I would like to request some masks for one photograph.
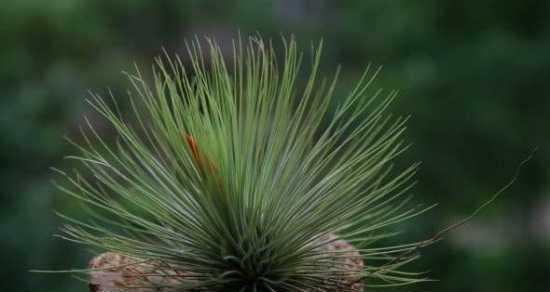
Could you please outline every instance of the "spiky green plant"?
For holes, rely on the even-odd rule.
[[[219,46],[212,40],[191,42],[185,58],[161,58],[155,63],[153,87],[148,86],[140,72],[128,75],[133,87],[130,101],[132,116],[124,116],[111,101],[93,94],[90,103],[113,127],[117,135],[116,143],[108,143],[88,120],[78,155],[70,157],[82,163],[87,170],[82,173],[68,174],[62,173],[68,183],[58,184],[62,190],[83,202],[93,219],[85,222],[67,217],[62,237],[97,249],[117,252],[136,258],[166,263],[172,268],[191,273],[169,288],[173,291],[347,291],[340,283],[349,269],[340,263],[347,254],[322,248],[336,239],[326,235],[333,233],[353,244],[366,263],[359,279],[368,286],[390,286],[422,281],[421,276],[400,269],[414,258],[415,243],[379,247],[374,241],[394,235],[391,226],[413,217],[427,209],[423,208],[407,208],[407,195],[417,164],[398,172],[392,169],[393,160],[407,148],[402,140],[406,119],[384,113],[397,94],[371,88],[378,71],[367,68],[355,87],[342,99],[334,99],[337,73],[329,79],[318,77],[322,46],[312,49],[311,68],[302,76],[302,55],[294,40],[282,41],[284,55],[279,60],[271,44],[259,38],[234,41],[232,60],[225,61]],[[307,77],[302,86],[298,80],[303,76]]]

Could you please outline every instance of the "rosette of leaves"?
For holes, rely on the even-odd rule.
[[[313,49],[308,70],[294,40],[281,40],[282,50],[280,57],[271,43],[258,38],[234,41],[232,55],[226,60],[219,46],[213,40],[197,41],[188,44],[186,57],[162,58],[156,61],[151,86],[139,71],[128,76],[133,88],[129,101],[130,114],[120,111],[114,101],[92,94],[89,103],[109,122],[117,136],[116,142],[111,143],[87,120],[87,129],[83,131],[83,143],[76,144],[80,154],[69,157],[80,162],[84,169],[71,174],[60,172],[64,179],[58,185],[65,192],[82,202],[91,219],[82,221],[62,215],[68,222],[62,229],[62,237],[98,250],[113,252],[157,265],[151,276],[166,279],[120,287],[127,290],[140,286],[166,290],[159,291],[355,291],[359,285],[343,285],[343,279],[349,279],[350,269],[345,263],[350,251],[340,251],[326,247],[340,238],[352,244],[366,264],[353,276],[367,287],[401,285],[424,280],[421,275],[402,271],[403,266],[414,259],[415,243],[387,246],[376,244],[378,240],[393,236],[392,226],[420,214],[426,208],[408,207],[407,192],[411,187],[416,164],[400,171],[392,170],[392,163],[407,147],[402,140],[406,119],[385,113],[397,92],[371,88],[377,71],[367,68],[357,84],[339,99],[334,98],[338,73],[329,78],[318,76],[322,45]],[[162,271],[161,266],[169,267],[170,273]],[[91,272],[85,269],[74,272]]]

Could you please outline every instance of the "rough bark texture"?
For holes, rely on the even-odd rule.
[[[183,271],[175,266],[157,261],[145,261],[128,257],[124,255],[112,252],[107,252],[97,256],[90,261],[89,267],[97,270],[90,273],[89,287],[91,292],[168,292],[177,291],[173,287],[181,283],[183,279],[189,280],[192,276],[191,272]],[[349,269],[349,273],[343,276],[339,285],[346,291],[363,291],[363,285],[359,279],[359,275],[363,268],[364,263],[361,257],[351,244],[343,240],[338,240],[334,234],[328,234],[329,239],[336,239],[332,242],[323,247],[330,251],[334,251],[345,252],[345,256],[341,258],[341,264],[336,268],[341,268]],[[154,285],[157,288],[150,288]]]

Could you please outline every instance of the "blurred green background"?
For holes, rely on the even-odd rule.
[[[0,240],[0,292],[45,291],[87,291],[87,286],[65,275],[30,274],[28,269],[62,269],[85,266],[91,255],[82,248],[52,237],[61,223],[52,210],[75,212],[74,202],[56,191],[49,182],[52,176],[49,166],[65,167],[63,156],[72,153],[72,148],[61,139],[64,134],[75,138],[84,113],[94,117],[84,102],[88,89],[104,94],[109,86],[118,97],[124,97],[127,85],[120,70],[131,70],[134,62],[147,67],[164,46],[169,52],[184,53],[184,38],[207,34],[228,43],[239,29],[243,35],[257,32],[272,38],[293,33],[303,44],[325,38],[324,70],[334,70],[338,63],[343,65],[342,85],[352,82],[369,62],[385,66],[378,85],[387,88],[399,88],[402,95],[392,110],[400,114],[412,114],[408,135],[414,146],[406,155],[406,161],[423,161],[414,192],[420,202],[439,202],[440,207],[406,226],[408,239],[421,239],[466,215],[509,180],[517,165],[535,145],[539,147],[537,155],[522,172],[518,181],[504,196],[468,225],[451,233],[443,242],[423,250],[423,258],[415,265],[441,281],[400,289],[396,291],[550,291],[550,121],[550,1],[478,0],[451,1],[367,0],[332,1],[324,0],[197,1],[23,0],[2,0],[0,4],[0,178],[1,185]]]

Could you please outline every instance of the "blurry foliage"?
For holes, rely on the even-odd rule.
[[[540,146],[539,154],[522,173],[519,182],[478,221],[488,218],[504,221],[506,245],[489,253],[446,241],[423,252],[425,256],[419,265],[441,281],[422,287],[434,291],[547,291],[550,287],[550,243],[537,235],[543,224],[533,213],[549,192],[550,154],[548,126],[550,121],[550,2],[541,0],[429,1],[346,1],[278,0],[208,1],[7,0],[0,5],[0,173],[2,208],[0,215],[0,257],[3,267],[0,273],[0,291],[86,291],[86,286],[65,276],[28,274],[30,268],[59,269],[85,265],[89,255],[76,246],[51,237],[60,223],[52,212],[53,208],[71,212],[74,202],[58,194],[49,184],[49,166],[63,166],[62,156],[72,151],[61,137],[67,135],[75,138],[84,113],[95,118],[83,101],[88,88],[106,94],[105,86],[110,86],[118,97],[125,93],[124,77],[118,72],[131,68],[134,63],[147,67],[163,46],[170,52],[183,52],[184,38],[197,34],[211,34],[222,40],[229,40],[239,30],[244,34],[258,32],[269,38],[292,32],[303,42],[325,38],[327,64],[343,64],[343,84],[354,78],[369,62],[385,65],[378,84],[388,88],[399,88],[403,94],[394,110],[401,114],[413,114],[408,137],[415,144],[406,159],[424,161],[415,193],[422,202],[441,202],[440,208],[410,226],[408,236],[417,239],[422,238],[478,205],[508,179],[517,164],[533,146]]]

